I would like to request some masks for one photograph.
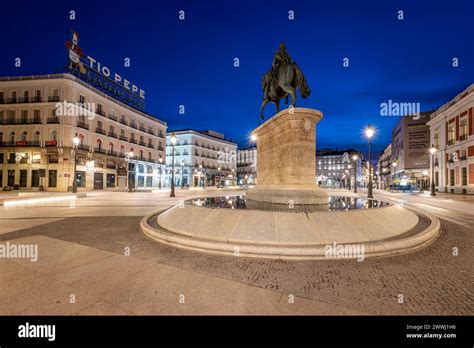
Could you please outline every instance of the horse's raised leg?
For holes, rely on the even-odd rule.
[[[291,105],[294,106],[296,105],[296,89],[292,87],[289,85],[281,85],[280,87],[287,93],[291,95],[292,99]]]
[[[277,102],[274,102],[276,107],[276,113],[279,113],[280,109],[279,101],[275,101]]]
[[[261,109],[260,118],[262,120],[264,120],[264,114],[263,116],[264,109],[268,102],[268,99],[264,99],[261,105],[260,111]]]

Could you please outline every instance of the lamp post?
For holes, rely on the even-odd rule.
[[[160,156],[159,160],[160,168],[159,183],[159,189],[161,189],[162,185],[161,183],[162,179],[162,174],[163,176],[162,169],[162,164],[163,160]]]
[[[348,168],[348,170],[346,170],[347,175],[348,179],[348,189],[350,192],[351,188],[351,179],[350,170],[352,167],[349,163]]]
[[[74,161],[73,180],[72,192],[77,194],[77,183],[76,174],[77,156],[77,152],[78,146],[80,143],[80,138],[79,138],[77,132],[73,138],[74,154]]]
[[[201,164],[199,164],[199,186],[201,186],[202,171],[203,165]],[[203,180],[202,186],[204,189],[204,182]]]
[[[170,139],[172,146],[172,171],[171,184],[171,188],[170,197],[175,197],[175,185],[174,181],[175,167],[175,157],[174,159],[175,153],[175,145],[177,141],[174,131],[171,135]]]
[[[134,155],[134,153],[135,152],[131,151],[129,153],[129,176],[128,181],[129,191],[130,193],[133,192],[132,183],[132,176],[133,176],[131,168],[133,167],[131,165],[133,164],[132,159]]]
[[[182,190],[184,186],[183,177],[184,173],[183,175],[184,164],[184,160],[182,160],[181,163],[181,188]]]
[[[435,146],[432,144],[430,149],[430,153],[432,158],[431,175],[431,191],[430,196],[436,196],[435,188],[434,175],[434,154],[435,154],[437,150]]]
[[[352,158],[354,162],[354,193],[357,193],[357,164],[358,156],[354,154]]]
[[[372,176],[371,152],[371,139],[374,134],[374,129],[370,124],[366,127],[365,132],[366,137],[367,135],[368,141],[368,151],[369,171],[369,175],[368,192],[368,196],[367,194],[368,199],[373,199],[372,188],[373,183]]]

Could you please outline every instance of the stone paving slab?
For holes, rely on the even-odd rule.
[[[152,314],[156,315],[203,314],[220,314],[224,315],[237,314],[297,314],[306,315],[339,313],[348,314],[364,314],[364,312],[341,308],[330,304],[320,303],[295,296],[294,303],[289,303],[286,296],[280,293],[201,273],[177,268],[93,248],[42,236],[32,236],[9,241],[12,243],[36,243],[43,252],[37,263],[19,259],[3,259],[0,263],[0,315],[103,315]],[[75,302],[70,303],[73,294]]]

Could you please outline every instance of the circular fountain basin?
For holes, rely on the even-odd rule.
[[[142,220],[141,229],[146,234],[157,241],[177,247],[211,253],[227,255],[283,259],[327,259],[328,246],[347,245],[363,246],[364,258],[368,257],[398,254],[418,249],[430,243],[439,234],[439,221],[433,217],[416,213],[396,204],[356,197],[329,196],[327,205],[296,206],[266,203],[254,204],[254,201],[246,201],[243,195],[194,199],[183,202],[153,217],[148,216]],[[150,224],[151,219],[156,219],[156,225]]]

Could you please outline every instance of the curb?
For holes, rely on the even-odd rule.
[[[347,258],[325,257],[325,251],[326,245],[313,245],[309,246],[299,245],[288,245],[282,246],[247,243],[239,243],[207,239],[174,233],[163,228],[156,229],[149,225],[148,221],[152,218],[157,218],[158,215],[168,210],[167,209],[145,216],[140,222],[140,230],[146,235],[152,239],[164,244],[178,248],[218,255],[235,256],[241,256],[253,258],[258,258],[288,260],[347,260]],[[363,243],[357,243],[364,246],[364,258],[382,257],[395,256],[423,249],[428,246],[436,240],[440,233],[440,222],[433,214],[416,212],[425,216],[430,220],[430,225],[423,231],[413,236],[397,240],[383,241],[375,241]]]

